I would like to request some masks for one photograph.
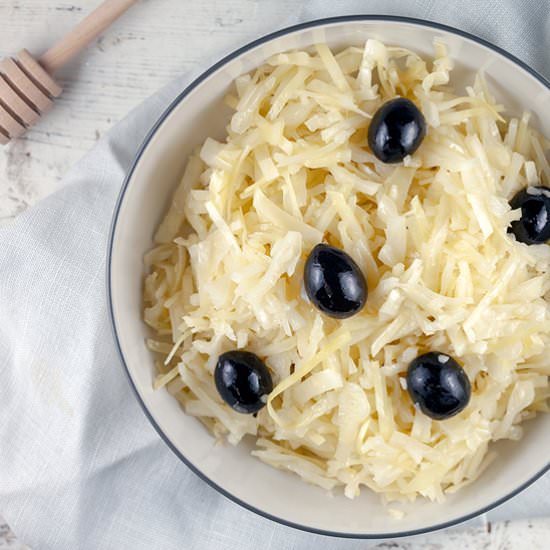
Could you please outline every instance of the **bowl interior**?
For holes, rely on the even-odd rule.
[[[143,343],[148,333],[141,320],[142,256],[152,245],[152,236],[167,207],[171,193],[181,176],[188,154],[208,136],[223,138],[230,113],[222,100],[235,77],[251,70],[273,54],[290,49],[307,47],[317,42],[324,42],[334,48],[363,44],[367,38],[376,38],[386,43],[404,46],[427,56],[433,55],[433,39],[444,39],[456,64],[452,82],[457,90],[472,83],[475,71],[483,69],[497,99],[507,106],[508,114],[519,115],[525,107],[533,113],[535,126],[550,136],[550,91],[541,81],[500,53],[470,39],[446,30],[407,21],[365,19],[327,22],[282,34],[242,52],[208,74],[167,114],[141,154],[121,198],[114,225],[109,274],[113,320],[122,355],[136,390],[154,422],[175,450],[220,489],[245,504],[277,519],[300,527],[342,535],[369,536],[389,536],[437,527],[464,519],[503,499],[528,482],[550,464],[550,455],[542,453],[540,442],[550,440],[550,415],[542,415],[525,425],[525,435],[521,442],[502,442],[495,445],[499,457],[476,482],[439,504],[420,501],[404,508],[406,516],[400,521],[389,516],[377,496],[366,490],[353,502],[338,493],[332,496],[290,474],[273,469],[250,456],[252,441],[238,446],[214,446],[214,440],[196,419],[186,416],[175,399],[165,391],[153,392],[152,385],[154,371],[152,357]]]

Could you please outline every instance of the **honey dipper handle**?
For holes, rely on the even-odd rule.
[[[61,67],[78,54],[90,43],[138,0],[104,0],[102,4],[91,13],[83,20],[67,35],[55,44],[40,57],[39,61],[42,66],[51,74]]]

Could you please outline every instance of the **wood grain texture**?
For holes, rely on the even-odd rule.
[[[501,522],[493,524],[488,524],[484,527],[461,530],[451,529],[425,535],[421,535],[398,542],[383,543],[374,547],[378,550],[518,550],[522,549],[537,550],[546,550],[548,546],[548,538],[550,534],[550,526],[547,520],[539,520],[511,522]]]
[[[60,187],[63,175],[109,128],[143,100],[177,76],[198,66],[205,68],[213,61],[251,39],[291,23],[297,2],[292,0],[140,0],[125,17],[115,23],[108,33],[94,42],[84,55],[56,75],[65,91],[52,111],[22,138],[0,150],[0,223],[9,221],[17,214]],[[24,48],[39,56],[51,43],[69,30],[98,4],[100,0],[77,0],[73,2],[57,0],[0,0],[0,58]],[[546,520],[504,523],[462,531],[444,531],[395,543],[378,545],[379,550],[466,550],[484,548],[506,550],[526,547],[535,550],[545,548],[550,537],[550,526]]]
[[[109,26],[138,1],[136,0],[102,0],[104,1],[82,20],[66,35],[50,47],[39,59],[40,64],[51,74],[55,73],[58,69],[66,64],[70,60],[80,54],[82,50],[101,34],[106,31]]]
[[[0,223],[8,221],[15,215],[60,187],[62,177],[104,133],[142,101],[177,76],[198,66],[205,67],[250,39],[286,25],[295,7],[295,0],[208,0],[197,2],[186,0],[141,0],[78,58],[55,75],[64,90],[53,110],[20,139],[0,149]],[[99,4],[99,0],[0,0],[0,59],[25,47],[37,57]]]

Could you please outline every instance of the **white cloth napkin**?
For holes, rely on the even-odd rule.
[[[162,442],[141,411],[129,387],[113,345],[106,309],[105,286],[105,250],[113,206],[126,170],[144,134],[172,98],[181,90],[189,78],[180,79],[146,102],[121,123],[66,176],[66,187],[0,230],[0,510],[20,538],[36,550],[186,549],[247,550],[349,550],[366,548],[369,543],[322,537],[287,528],[252,514],[227,500],[190,472]],[[550,76],[548,27],[550,4],[536,0],[438,2],[421,0],[404,3],[389,0],[353,2],[311,1],[284,21],[273,18],[273,29],[302,20],[347,13],[389,13],[410,15],[445,22],[485,36],[514,53],[542,72]],[[550,516],[550,476],[546,476],[525,492],[488,515],[492,519]],[[253,17],[270,17],[270,2],[258,0]],[[255,37],[243,36],[243,43]]]

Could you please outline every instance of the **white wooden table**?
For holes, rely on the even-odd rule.
[[[296,6],[295,0],[209,0],[195,1],[169,0],[142,0],[139,4],[91,47],[85,55],[59,75],[65,90],[54,111],[22,139],[0,150],[0,223],[8,223],[14,216],[62,186],[63,175],[116,122],[142,101],[176,76],[237,47],[245,41],[290,23]],[[0,58],[24,46],[37,55],[54,39],[60,36],[96,5],[99,0],[0,0]],[[440,532],[397,544],[381,544],[378,548],[400,550],[444,550],[539,548],[547,548],[550,532],[548,522],[534,520],[523,522],[506,522],[460,532]],[[267,1],[270,1],[269,17],[261,16]],[[4,547],[0,535],[0,548]]]

